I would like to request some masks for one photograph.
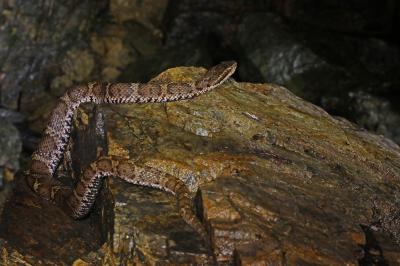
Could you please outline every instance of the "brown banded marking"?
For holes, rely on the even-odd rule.
[[[128,99],[132,96],[134,92],[132,86],[127,84],[122,83],[118,83],[116,84],[111,84],[108,88],[108,92],[109,102],[126,102],[126,99]]]
[[[236,67],[236,63],[232,62],[224,62],[219,65],[212,67],[197,84],[199,90],[194,93],[193,84],[181,83],[163,83],[161,90],[158,84],[152,83],[140,85],[136,83],[130,83],[118,84],[118,90],[122,90],[121,97],[116,99],[116,103],[153,102],[165,102],[191,98],[205,92],[210,89],[207,85],[214,85],[226,80],[234,71]],[[92,82],[84,86],[75,86],[67,91],[58,104],[53,112],[45,131],[48,134],[53,137],[57,147],[52,150],[46,147],[40,145],[36,151],[39,154],[51,154],[47,156],[48,164],[52,166],[50,175],[52,175],[56,167],[52,167],[58,165],[63,153],[70,134],[70,126],[74,110],[82,103],[88,102],[103,103],[107,87],[96,82]],[[35,173],[35,168],[31,167],[30,172]],[[169,86],[169,94],[167,89],[163,89]]]
[[[89,90],[89,84],[86,86],[77,86],[70,88],[72,89],[67,90],[66,94],[68,94],[70,100],[77,103],[82,101],[82,97],[83,98],[88,94]]]
[[[42,139],[38,145],[38,150],[41,154],[45,154],[48,155],[54,151],[55,150],[57,150],[58,144],[56,141],[56,139],[50,135],[46,134],[45,133]]]
[[[138,95],[142,97],[143,99],[144,100],[151,101],[154,99],[159,98],[162,92],[161,86],[160,84],[152,83],[148,83],[144,84],[140,84],[138,87],[138,92],[137,90]]]
[[[173,95],[183,95],[190,94],[194,92],[193,87],[194,89],[194,85],[189,83],[183,83],[171,82],[166,85],[168,94],[172,96]]]
[[[173,179],[169,179],[167,178],[165,179],[160,179],[165,182],[162,182],[162,184],[163,186],[172,191],[175,192],[176,190],[177,181]]]
[[[95,167],[96,165],[97,164],[93,163],[91,164],[87,167],[85,169],[83,172],[83,174],[81,180],[85,183],[91,180],[92,177],[94,176],[96,172],[96,168]]]
[[[106,88],[107,84],[105,83],[97,83],[91,87],[91,92],[93,96],[93,100],[98,103],[103,103],[106,95]]]
[[[76,102],[73,102],[69,96],[69,94],[68,93],[64,93],[60,98],[60,101],[63,101],[67,106],[71,106],[71,110],[72,109],[74,108],[72,107],[76,105]]]
[[[133,178],[135,174],[135,166],[127,160],[120,160],[122,161],[118,161],[116,167],[116,171],[118,175],[119,176],[123,177],[126,179],[133,179]]]
[[[52,117],[63,117],[69,112],[67,111],[71,108],[63,101],[58,101],[57,105],[56,106],[53,110],[51,116]],[[56,121],[52,121],[50,122],[51,127],[55,129],[57,131],[61,129],[62,129],[63,126],[65,122],[66,121],[63,121],[64,123],[61,123],[55,119],[54,120]]]
[[[77,211],[79,205],[84,194],[80,195],[80,194],[76,192],[72,192],[67,198],[65,201],[66,205],[68,206],[68,210],[67,211],[69,210],[72,215],[73,213],[74,219],[75,217],[74,213]]]
[[[94,166],[102,172],[112,172],[113,168],[112,165],[112,161],[108,158],[102,158],[98,160],[97,159],[96,166]]]
[[[85,169],[82,180],[79,181],[78,184],[67,200],[67,205],[71,210],[72,216],[78,219],[84,217],[89,211],[94,202],[103,177],[110,176],[118,176],[132,184],[157,188],[161,189],[174,195],[177,200],[179,212],[184,221],[194,229],[204,239],[208,242],[207,234],[205,228],[198,220],[193,210],[193,205],[191,200],[190,193],[184,182],[177,178],[149,167],[139,167],[129,160],[119,158],[101,157]]]
[[[50,175],[51,177],[51,167],[48,163],[48,162],[45,158],[45,157],[40,154],[34,153],[36,154],[33,154],[30,166],[31,169],[36,169],[31,173],[35,173],[41,175]],[[31,174],[30,170],[29,169],[29,174]]]
[[[48,200],[53,201],[58,192],[64,190],[62,189],[66,187],[61,184],[61,183],[47,175],[32,174],[28,180],[28,184],[31,184],[34,192],[38,194],[42,197]]]
[[[73,189],[74,196],[78,197],[79,198],[83,197],[85,192],[86,192],[87,187],[86,186],[84,182],[82,181],[77,183],[74,190]]]
[[[78,219],[82,218],[87,215],[95,200],[102,183],[103,178],[109,175],[109,173],[101,172],[96,170],[91,177],[86,180],[87,182],[80,180],[78,185],[80,189],[83,188],[83,192],[81,191],[78,192],[75,188],[66,199],[66,205],[70,208],[69,212],[72,214],[73,218]]]
[[[51,136],[47,134],[45,134],[45,136],[42,140],[38,145],[39,148],[37,152],[35,152],[32,156],[32,162],[37,161],[41,162],[42,165],[46,165],[47,169],[46,173],[48,174],[52,171],[52,167],[51,162],[48,161],[47,158],[50,158],[59,152],[57,148],[58,148],[58,143],[54,142],[57,140]],[[33,166],[36,170],[39,166],[37,163],[33,165],[31,165],[31,169]],[[44,171],[39,173],[44,174]],[[41,166],[39,169],[42,168]],[[35,172],[38,173],[38,171]]]

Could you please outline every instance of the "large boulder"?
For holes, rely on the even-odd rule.
[[[106,105],[96,109],[82,107],[75,121],[76,129],[71,152],[73,164],[79,170],[101,153],[129,158],[139,164],[150,166],[173,175],[184,181],[192,192],[199,218],[205,224],[211,239],[211,251],[206,248],[197,234],[180,218],[174,197],[157,190],[127,184],[116,177],[108,180],[93,212],[86,221],[98,228],[105,245],[96,252],[82,255],[83,249],[76,250],[79,233],[75,228],[79,222],[70,223],[52,208],[42,208],[38,210],[26,194],[15,195],[9,202],[17,201],[19,209],[6,206],[0,228],[15,231],[1,236],[14,243],[30,234],[31,239],[58,239],[54,230],[46,230],[45,219],[33,229],[28,217],[50,217],[49,212],[54,211],[58,220],[66,220],[60,229],[64,237],[70,232],[74,234],[74,240],[69,242],[70,249],[54,240],[51,252],[68,252],[70,258],[81,258],[75,263],[112,264],[219,264],[328,265],[355,265],[373,262],[396,265],[400,257],[399,184],[400,170],[400,148],[390,140],[367,132],[341,118],[334,118],[318,107],[297,97],[285,88],[270,84],[239,83],[231,80],[215,90],[192,100],[161,104],[125,105]],[[197,80],[206,69],[181,67],[167,70],[154,79],[165,81]],[[13,254],[11,249],[16,248],[19,254],[33,255],[31,246],[40,244],[37,240],[32,244],[26,240],[22,247],[6,245],[4,254]],[[27,260],[32,263],[41,257],[48,259],[44,250]],[[18,224],[23,214],[26,225]]]

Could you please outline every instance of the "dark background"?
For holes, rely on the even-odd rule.
[[[28,155],[34,148],[57,98],[69,87],[75,84],[93,80],[110,81],[146,81],[167,68],[181,65],[206,67],[224,60],[236,60],[240,65],[234,79],[244,82],[264,82],[281,84],[298,95],[322,107],[331,114],[345,117],[366,129],[386,136],[400,144],[400,106],[399,102],[400,68],[399,34],[400,2],[396,0],[320,0],[316,1],[306,0],[134,0],[87,1],[77,0],[41,1],[5,0],[0,3],[0,154],[1,179],[19,168],[20,153]]]

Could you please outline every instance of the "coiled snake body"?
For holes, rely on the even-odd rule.
[[[173,82],[161,83],[151,82],[143,84],[135,83],[90,83],[86,85],[71,88],[62,96],[52,113],[42,138],[32,156],[30,166],[25,175],[28,186],[41,197],[51,201],[58,205],[73,218],[78,219],[87,215],[94,202],[104,177],[111,176],[117,176],[130,183],[162,189],[175,195],[178,201],[180,216],[206,240],[208,236],[203,226],[194,214],[190,194],[184,182],[175,177],[152,168],[135,165],[132,161],[120,158],[102,157],[91,163],[83,172],[74,188],[66,187],[54,177],[55,171],[59,164],[70,136],[72,118],[77,107],[83,103],[92,102],[97,104],[108,103],[116,104],[129,103],[167,102],[193,98],[210,90],[222,84],[233,74],[236,68],[236,63],[230,61],[221,63],[209,69],[199,81],[190,83],[179,83]]]

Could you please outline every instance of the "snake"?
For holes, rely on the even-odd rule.
[[[162,103],[190,99],[205,93],[221,85],[232,76],[236,69],[237,63],[233,61],[224,61],[212,67],[203,74],[200,79],[188,82],[152,81],[145,83],[111,83],[91,82],[70,88],[61,96],[53,109],[41,139],[31,157],[28,169],[24,174],[27,185],[40,197],[57,205],[66,213],[74,219],[81,219],[88,215],[100,189],[104,178],[112,176],[118,177],[132,184],[160,189],[174,195],[177,201],[180,216],[189,225],[204,239],[207,239],[207,231],[195,214],[190,191],[183,181],[174,176],[151,167],[138,165],[131,160],[112,156],[101,156],[91,163],[81,172],[74,185],[69,186],[59,181],[56,175],[56,171],[63,156],[70,137],[72,120],[76,109],[83,103],[105,104]]]

